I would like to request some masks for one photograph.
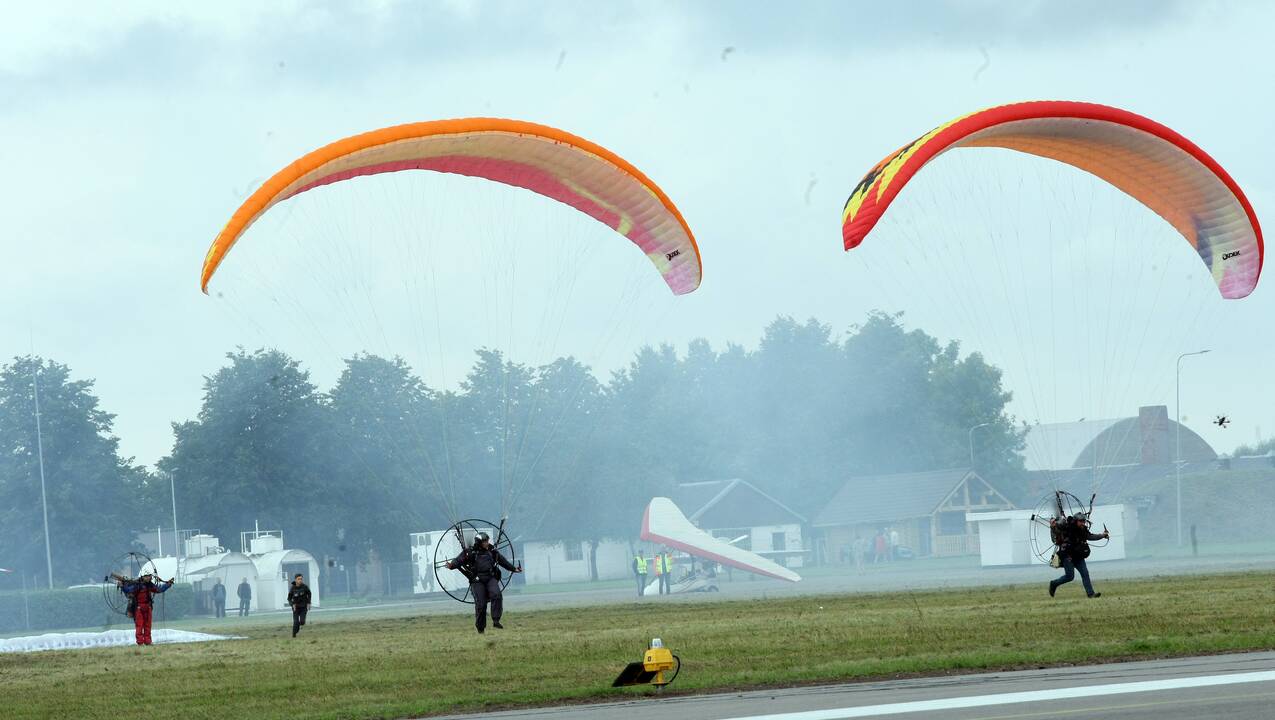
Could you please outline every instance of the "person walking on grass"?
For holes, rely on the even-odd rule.
[[[1086,595],[1090,598],[1097,598],[1102,595],[1093,589],[1087,568],[1086,559],[1090,554],[1089,541],[1107,539],[1111,536],[1106,529],[1100,534],[1090,533],[1090,523],[1083,513],[1067,517],[1060,521],[1054,517],[1050,522],[1051,536],[1057,548],[1057,555],[1064,570],[1064,575],[1049,582],[1049,596],[1054,597],[1058,587],[1072,581],[1076,572],[1079,572]]]
[[[311,601],[311,590],[304,582],[303,575],[299,573],[295,575],[287,597],[288,603],[292,610],[293,622],[292,637],[296,637],[301,627],[306,624],[306,617]]]
[[[474,601],[476,631],[481,634],[485,632],[487,621],[487,607],[490,602],[492,623],[495,628],[504,629],[500,621],[503,613],[503,603],[501,583],[501,567],[512,573],[522,572],[521,565],[515,566],[492,546],[488,533],[479,532],[470,548],[465,549],[455,558],[446,564],[447,569],[458,569],[470,580],[470,591]]]

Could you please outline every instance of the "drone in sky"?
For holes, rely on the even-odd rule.
[[[1219,415],[1212,423],[1222,428],[1226,428],[1230,424],[1230,420],[1227,416],[1223,415]]]

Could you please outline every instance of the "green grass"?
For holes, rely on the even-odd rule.
[[[1077,584],[1064,587],[1056,600],[1045,595],[1044,585],[729,602],[657,600],[593,608],[519,612],[516,596],[508,597],[507,630],[476,635],[467,616],[443,615],[349,619],[337,614],[319,615],[297,640],[290,639],[287,616],[203,626],[250,637],[241,641],[0,656],[0,704],[7,718],[119,718],[145,710],[149,717],[216,718],[393,718],[510,706],[614,698],[651,692],[648,688],[612,690],[609,682],[628,661],[637,660],[650,637],[661,637],[685,663],[671,693],[970,671],[1228,651],[1275,649],[1275,590],[1268,574],[1248,573],[1099,583],[1104,597],[1088,601]]]

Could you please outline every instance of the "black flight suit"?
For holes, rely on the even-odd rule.
[[[1086,595],[1091,598],[1097,596],[1090,580],[1086,560],[1090,552],[1088,542],[1104,539],[1102,535],[1090,533],[1087,526],[1069,518],[1057,526],[1052,534],[1064,572],[1062,576],[1050,582],[1050,596],[1054,595],[1057,588],[1073,580],[1076,572],[1079,572]]]
[[[493,548],[484,550],[471,548],[464,551],[450,563],[453,568],[463,569],[470,580],[470,590],[474,600],[475,612],[475,626],[479,633],[484,632],[487,624],[487,603],[491,604],[491,615],[493,622],[499,623],[503,612],[503,605],[500,568],[516,573],[516,568],[500,553]]]
[[[311,590],[305,583],[299,585],[291,584],[287,599],[293,613],[293,638],[297,635],[301,627],[305,625],[308,608],[311,602]]]

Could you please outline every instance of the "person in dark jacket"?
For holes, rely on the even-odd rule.
[[[475,538],[473,546],[464,550],[445,566],[449,569],[460,570],[469,580],[475,608],[475,626],[479,634],[486,632],[487,604],[491,605],[492,625],[498,629],[503,629],[500,619],[503,613],[503,604],[501,584],[501,567],[513,573],[522,572],[521,565],[515,566],[493,547],[487,534],[480,532]]]
[[[245,576],[237,588],[237,594],[240,601],[239,612],[239,616],[243,617],[248,615],[251,602],[252,592],[253,591]]]
[[[225,617],[226,589],[221,579],[217,579],[216,583],[211,592],[212,599],[214,604],[215,617],[220,618]]]
[[[129,597],[132,614],[135,624],[135,637],[137,645],[151,645],[152,613],[155,595],[165,592],[174,584],[171,579],[157,584],[153,582],[152,576],[148,573],[141,575],[137,580],[116,579],[119,590]]]
[[[1073,580],[1076,570],[1080,574],[1083,586],[1088,597],[1093,598],[1100,597],[1101,593],[1094,591],[1087,569],[1086,559],[1090,553],[1088,542],[1110,538],[1109,532],[1105,528],[1102,534],[1091,534],[1088,519],[1082,515],[1073,515],[1060,521],[1056,518],[1051,519],[1051,538],[1054,540],[1059,558],[1064,569],[1064,575],[1050,582],[1049,593],[1053,598],[1058,587]]]
[[[304,582],[303,574],[297,573],[287,595],[288,604],[292,608],[293,618],[293,624],[292,637],[296,637],[301,627],[305,625],[307,612],[311,602],[311,590]]]

